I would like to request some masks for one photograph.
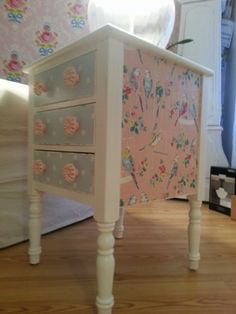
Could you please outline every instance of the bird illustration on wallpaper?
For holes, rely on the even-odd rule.
[[[87,13],[88,1],[86,0],[85,1],[81,0],[78,0],[73,2],[68,3],[68,15],[70,19],[70,22],[73,28],[77,28],[81,29],[85,27],[87,19]]]
[[[178,135],[172,137],[171,146],[173,147],[174,145],[176,150],[180,150],[184,152],[186,151],[189,145],[189,138],[184,134],[186,133],[181,133],[177,134]]]
[[[139,104],[142,112],[144,111],[143,109],[142,92],[142,79],[141,70],[138,68],[134,67],[131,71],[130,78],[130,83],[132,88],[138,96],[139,100]]]
[[[179,157],[180,156],[176,155],[173,162],[169,172],[169,176],[167,184],[167,189],[169,188],[171,181],[175,176],[177,176],[179,165],[178,166]]]
[[[143,86],[145,95],[146,109],[147,111],[148,107],[148,100],[151,94],[153,83],[152,77],[151,76],[151,72],[149,70],[145,70],[143,81]]]
[[[189,112],[191,117],[194,121],[197,131],[198,131],[199,127],[198,129],[198,125],[197,118],[198,120],[197,115],[197,111],[196,106],[194,102],[192,102],[189,106]]]
[[[182,100],[179,104],[178,102],[178,114],[177,118],[175,122],[175,126],[176,126],[180,119],[182,117],[187,113],[188,109],[188,104],[186,96],[184,95]]]
[[[155,123],[151,134],[151,138],[149,143],[143,146],[139,149],[139,151],[143,151],[146,147],[152,147],[154,153],[158,153],[161,154],[166,155],[168,154],[161,151],[157,151],[156,148],[156,146],[161,142],[162,138],[162,132],[158,130],[158,126],[157,123]]]
[[[139,186],[136,178],[135,171],[134,161],[133,157],[130,152],[130,149],[127,147],[123,150],[122,155],[122,164],[123,168],[127,171],[132,178],[137,188],[138,190],[139,188]]]
[[[5,0],[4,7],[6,11],[7,15],[9,21],[19,23],[22,21],[27,10],[27,0]]]
[[[25,62],[20,60],[17,52],[16,51],[12,51],[10,55],[10,59],[8,60],[4,60],[3,62],[4,68],[3,66],[3,71],[6,76],[6,79],[12,81],[17,82],[21,82],[24,75],[24,74],[22,71],[22,69],[25,64]]]
[[[161,100],[164,95],[164,89],[162,85],[158,82],[156,86],[155,92],[155,96],[157,105],[156,115],[158,118],[160,109],[160,104]]]
[[[165,109],[166,96],[167,97],[171,95],[171,89],[173,85],[173,81],[170,81],[165,84],[162,84],[159,80],[156,84],[155,92],[156,106],[157,104],[156,114],[157,118],[159,116],[160,108]]]
[[[36,41],[35,39],[36,44],[39,48],[39,52],[40,56],[47,56],[53,53],[55,48],[57,45],[57,40],[58,34],[52,31],[51,32],[51,27],[49,23],[45,23],[42,28],[42,31],[38,30],[36,33]]]

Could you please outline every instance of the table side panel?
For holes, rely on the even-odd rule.
[[[169,198],[184,195],[195,194],[197,189],[199,137],[201,106],[202,77],[200,74],[166,59],[132,48],[126,48],[125,53],[123,88],[122,148],[122,166],[121,175],[123,183],[121,187],[121,198],[123,203],[128,204],[161,198]]]

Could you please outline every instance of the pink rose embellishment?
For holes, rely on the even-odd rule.
[[[38,96],[39,96],[43,93],[47,91],[47,87],[45,83],[43,81],[37,80],[36,82],[35,80],[34,87],[34,93]]]
[[[80,80],[80,76],[79,75],[74,67],[69,67],[65,69],[63,76],[65,85],[68,86],[72,87],[76,85],[79,81]]]
[[[80,126],[78,120],[77,122],[77,118],[74,116],[67,116],[66,118],[65,116],[64,123],[64,132],[68,135],[73,135],[78,131]]]
[[[42,175],[46,169],[46,165],[44,164],[42,160],[35,160],[34,162],[33,169],[35,174],[38,175]]]
[[[63,169],[63,176],[65,181],[69,183],[71,183],[75,181],[75,180],[79,175],[79,170],[71,163],[67,164],[66,164]]]
[[[37,135],[42,135],[44,134],[46,130],[46,126],[43,122],[43,121],[39,119],[35,121],[34,124],[34,134]]]

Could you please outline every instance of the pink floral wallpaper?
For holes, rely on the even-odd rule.
[[[87,14],[87,8],[88,0],[58,0],[54,1],[36,0],[0,0],[0,77],[5,79],[22,83],[26,83],[27,79],[22,72],[22,67],[35,61],[51,54],[57,50],[77,40],[88,33]]]
[[[122,180],[121,191],[121,205],[127,205],[142,202],[147,202],[148,200],[170,198],[179,195],[190,195],[196,193],[199,137],[199,125],[202,79],[200,74],[195,73],[184,67],[162,58],[153,56],[136,49],[125,49],[123,88],[122,148],[122,165],[121,176]]]

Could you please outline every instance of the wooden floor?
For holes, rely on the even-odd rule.
[[[116,241],[116,269],[114,285],[114,293],[116,301],[113,314],[132,314],[136,313],[149,314],[159,313],[188,314],[236,314],[236,221],[232,221],[229,217],[213,211],[209,211],[205,205],[202,212],[201,264],[198,272],[192,272],[187,269],[187,239],[186,232],[188,208],[187,202],[181,201],[154,202],[148,209],[144,206],[135,207],[128,209],[126,217],[126,228],[125,239]],[[96,290],[95,272],[96,244],[97,233],[94,221],[91,219],[47,235],[43,237],[43,252],[41,265],[31,266],[27,263],[27,243],[20,244],[0,251],[0,313],[65,314],[92,314],[96,313],[94,305]]]

